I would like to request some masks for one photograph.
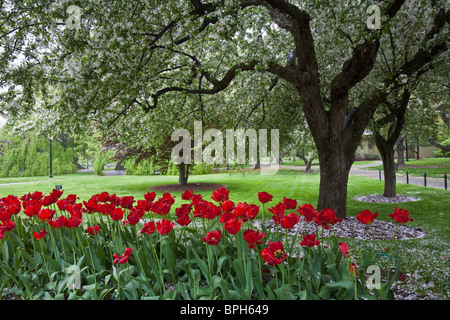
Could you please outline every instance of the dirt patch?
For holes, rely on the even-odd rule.
[[[185,185],[174,184],[164,185],[162,185],[149,187],[150,192],[151,191],[176,192],[183,192],[187,190],[192,190],[193,192],[198,191],[211,190],[215,190],[218,188],[222,187],[227,188],[227,185],[211,183],[189,183]]]

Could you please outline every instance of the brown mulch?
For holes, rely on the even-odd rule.
[[[211,190],[215,190],[218,188],[222,187],[227,188],[227,185],[211,183],[187,183],[189,184],[181,185],[177,184],[161,185],[149,187],[150,192],[151,191],[155,191],[174,192],[183,192],[187,190],[192,190],[193,192],[198,191]]]

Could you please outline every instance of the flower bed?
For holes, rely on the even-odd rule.
[[[343,221],[332,209],[317,210],[310,204],[299,205],[296,200],[286,198],[269,208],[268,202],[273,202],[273,196],[265,192],[258,192],[260,204],[234,203],[229,197],[230,190],[219,188],[212,193],[211,201],[187,189],[181,196],[183,203],[174,210],[175,217],[170,219],[175,197],[166,192],[157,200],[155,192],[147,192],[142,200],[137,200],[132,196],[119,197],[105,192],[93,195],[88,201],[80,201],[74,193],[63,197],[63,190],[54,190],[47,195],[37,191],[20,197],[11,195],[0,199],[0,241],[2,257],[0,261],[0,293],[2,298],[12,295],[25,299],[217,299],[393,299],[392,287],[397,275],[384,271],[394,269],[397,273],[400,266],[395,254],[395,235],[398,226],[410,221],[409,212],[398,208],[390,215],[396,224],[389,250],[381,250],[369,245],[364,252],[352,252],[348,245],[334,237],[334,227]],[[355,217],[363,225],[369,228],[378,214],[365,210]],[[304,224],[304,234],[292,232],[298,224]],[[266,219],[274,226],[266,228]],[[254,221],[257,216],[262,218],[262,222]],[[390,275],[381,280],[381,273]]]

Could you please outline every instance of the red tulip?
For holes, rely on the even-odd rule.
[[[361,211],[357,216],[356,214],[356,219],[360,222],[364,224],[370,224],[375,220],[378,215],[378,212],[373,213],[369,210],[363,210],[365,211]]]
[[[177,220],[174,220],[181,226],[185,226],[189,225],[192,220],[188,217],[190,216],[185,214],[184,215],[180,215]]]
[[[65,225],[64,224],[66,217],[65,216],[61,216],[54,220],[49,220],[48,223],[51,227],[56,228],[60,228]]]
[[[12,216],[11,214],[6,208],[2,207],[0,209],[0,221],[3,220],[10,220],[11,216]]]
[[[15,227],[16,223],[11,221],[12,220],[3,220],[1,221],[0,222],[0,239],[3,239],[5,236],[5,232],[12,230]]]
[[[349,263],[349,272],[351,276],[356,276],[354,277],[358,276],[358,274],[357,267],[355,263]]]
[[[224,227],[226,231],[227,231],[231,234],[237,234],[239,231],[240,230],[242,221],[237,219],[237,217],[231,217],[224,223]]]
[[[248,243],[248,247],[252,250],[255,246],[263,243],[262,239],[264,238],[266,234],[264,232],[260,233],[258,232],[260,231],[255,231],[251,229],[247,229],[249,230],[244,231],[243,236],[244,240]]]
[[[230,200],[225,200],[220,204],[223,211],[224,212],[229,212],[233,211],[233,210],[235,206],[234,202]]]
[[[52,219],[52,218],[55,213],[55,211],[47,208],[45,209],[40,210],[36,217],[40,218],[43,222],[45,222]]]
[[[289,213],[288,215],[280,216],[279,218],[279,222],[282,228],[287,229],[291,229],[299,222],[300,218],[299,216],[293,213]]]
[[[119,198],[119,206],[120,206],[125,209],[131,209],[133,206],[133,204],[135,201],[133,196],[124,196]]]
[[[272,195],[266,192],[258,192],[258,198],[260,202],[264,204],[265,203],[272,201],[273,197]]]
[[[171,205],[164,199],[160,198],[155,202],[151,209],[153,212],[159,215],[165,215],[169,213],[171,208]]]
[[[229,193],[230,191],[223,187],[216,189],[213,193],[211,197],[214,201],[218,202],[222,202],[228,200],[229,200]]]
[[[163,194],[162,198],[159,198],[159,200],[161,200],[165,202],[169,205],[172,205],[175,201],[175,196],[171,196],[171,194],[166,192],[166,193]]]
[[[213,203],[209,202],[207,202],[207,204],[204,208],[204,218],[211,220],[220,215],[221,211],[219,206],[217,206]]]
[[[297,212],[301,214],[306,220],[308,223],[312,221],[317,212],[317,210],[310,204],[303,204],[302,206],[297,209]]]
[[[115,221],[118,221],[123,219],[124,210],[121,208],[115,208],[110,214],[111,219]]]
[[[288,210],[291,209],[295,209],[297,205],[297,200],[291,199],[289,199],[285,197],[283,199],[283,204],[284,204],[286,209]]]
[[[174,223],[170,221],[163,218],[161,221],[156,223],[156,228],[161,235],[165,235],[169,233],[172,229],[174,227]]]
[[[263,259],[267,264],[271,265],[275,265],[280,264],[287,258],[287,254],[284,252],[284,248],[282,243],[280,242],[282,241],[275,242],[269,241],[268,247],[263,249],[261,252],[261,255]]]
[[[107,192],[103,192],[99,194],[93,196],[93,198],[100,202],[107,202],[109,199],[109,193]]]
[[[219,220],[221,223],[225,223],[226,222],[230,219],[234,219],[237,217],[235,216],[234,216],[232,212],[226,212],[224,213],[219,216]]]
[[[394,213],[389,214],[389,216],[393,218],[395,222],[402,224],[404,224],[410,221],[413,221],[413,219],[409,218],[409,213],[408,211],[404,209],[400,209],[396,207]]]
[[[145,223],[143,227],[140,232],[142,233],[149,234],[153,233],[156,229],[156,227],[154,221],[150,221],[150,222]]]
[[[38,234],[35,230],[33,233],[33,235],[36,240],[40,240],[44,238],[44,237],[47,233],[43,228]]]
[[[182,200],[191,200],[191,199],[193,195],[193,191],[191,190],[186,190],[181,196]]]
[[[136,225],[140,220],[142,216],[140,214],[138,210],[134,210],[128,214],[127,219],[123,222],[129,223],[131,225]]]
[[[79,218],[75,217],[69,217],[71,218],[66,218],[64,221],[64,226],[67,228],[75,228],[79,226],[83,220]]]
[[[218,231],[212,231],[207,233],[205,237],[202,238],[202,241],[208,243],[209,245],[213,245],[217,246],[219,243],[222,236],[222,234],[220,230]]]
[[[93,226],[89,226],[87,229],[88,234],[93,235],[97,234],[99,231],[99,225],[95,225]]]
[[[337,223],[342,221],[340,217],[336,217],[335,212],[334,210],[328,208],[324,209],[323,209],[314,216],[313,221],[324,228],[325,229],[329,229],[329,225],[333,225]]]
[[[23,202],[24,212],[30,218],[38,214],[41,209],[42,205],[39,201],[29,200]]]
[[[309,235],[305,235],[304,234],[303,239],[300,243],[301,246],[311,247],[320,245],[320,244],[319,240],[316,240],[316,236],[315,234],[311,234]]]
[[[144,196],[145,200],[149,201],[147,202],[152,202],[155,198],[156,197],[156,193],[154,192],[147,192]]]
[[[127,263],[131,254],[133,250],[132,248],[125,248],[125,252],[122,256],[116,255],[118,254],[113,254],[114,260],[113,259],[113,264],[122,264]]]
[[[343,242],[339,242],[338,247],[339,249],[342,253],[344,257],[347,257],[349,252],[349,247],[347,243]]]

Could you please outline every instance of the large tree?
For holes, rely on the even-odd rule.
[[[122,133],[122,139],[137,140],[129,131],[130,126],[137,125],[145,128],[140,137],[151,132],[150,143],[158,139],[160,120],[167,120],[176,115],[186,95],[213,95],[227,90],[240,74],[277,76],[290,84],[298,93],[302,109],[317,148],[321,168],[318,208],[332,207],[344,218],[346,213],[348,172],[354,160],[354,153],[365,129],[377,108],[390,94],[403,86],[402,77],[413,77],[437,58],[448,53],[447,43],[449,14],[446,1],[394,0],[376,2],[380,11],[380,23],[370,24],[377,13],[367,12],[368,1],[303,1],[269,0],[225,1],[179,0],[161,2],[155,1],[119,1],[102,2],[80,1],[74,3],[78,7],[70,7],[68,2],[3,0],[0,41],[2,46],[0,63],[1,85],[10,89],[2,95],[5,102],[19,97],[21,104],[9,104],[2,110],[12,117],[36,107],[34,100],[36,91],[42,91],[43,101],[40,107],[54,112],[53,123],[62,123],[74,130],[83,130],[85,121],[95,121],[103,130],[113,126]],[[413,38],[417,40],[408,49],[395,70],[385,76],[375,65],[382,47]],[[359,87],[381,77],[381,81],[361,93]],[[24,57],[14,65],[9,62],[19,53]],[[268,88],[265,81],[257,88]],[[214,113],[216,106],[210,104],[210,111]]]

